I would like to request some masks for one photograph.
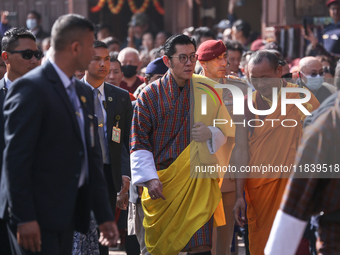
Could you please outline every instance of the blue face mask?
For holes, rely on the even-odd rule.
[[[306,85],[310,90],[315,91],[319,89],[322,85],[324,81],[324,77],[319,75],[319,74],[315,77],[313,77],[309,75],[307,75],[303,73],[306,78],[307,78],[307,82]]]
[[[36,19],[27,19],[26,21],[26,25],[29,30],[32,30],[36,28],[38,24]]]

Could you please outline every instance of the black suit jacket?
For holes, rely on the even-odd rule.
[[[7,201],[9,206],[10,215],[17,223],[37,220],[41,228],[53,231],[62,231],[68,228],[73,219],[75,210],[83,214],[75,216],[77,231],[83,231],[88,228],[90,211],[93,210],[98,224],[114,219],[108,201],[107,189],[102,171],[102,161],[91,89],[81,82],[76,80],[76,89],[83,111],[86,141],[86,148],[88,155],[89,175],[86,196],[81,203],[76,203],[81,166],[84,155],[84,149],[75,113],[64,86],[51,63],[47,61],[44,65],[36,68],[14,82],[8,92],[6,97],[4,106],[6,147],[4,151],[3,175],[0,196],[0,217],[3,216]],[[94,140],[90,137],[93,130]]]
[[[107,116],[106,126],[107,134],[107,140],[111,165],[112,175],[113,181],[114,189],[113,193],[116,193],[120,191],[122,183],[122,174],[131,178],[130,163],[129,142],[129,138],[133,113],[132,106],[129,94],[127,91],[118,87],[105,82],[104,84],[105,102],[104,108],[105,108]],[[112,141],[112,133],[113,127],[117,125],[117,120],[118,118],[118,126],[121,130],[121,138],[119,143]],[[113,183],[109,179],[108,184]],[[81,81],[85,82],[84,76]],[[114,206],[115,208],[115,201]]]
[[[129,93],[125,90],[115,86],[108,83],[104,83],[104,87],[106,103],[107,123],[107,137],[109,148],[110,158],[114,184],[116,193],[120,191],[122,183],[122,174],[131,178],[130,164],[129,141],[130,132],[133,112],[130,98]],[[112,133],[113,127],[117,125],[118,122],[118,128],[122,129],[121,130],[121,139],[120,143],[112,142]]]
[[[4,101],[6,94],[7,89],[6,88],[5,82],[5,78],[2,78],[0,81],[0,104],[1,108],[0,113],[0,154],[0,166],[2,166],[3,159],[2,158],[2,153],[5,147],[4,135],[4,119],[2,107],[4,103]],[[2,175],[0,171],[0,173],[0,184],[1,182],[1,177]]]

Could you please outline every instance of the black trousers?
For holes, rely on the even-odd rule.
[[[113,178],[111,166],[110,164],[104,164],[104,170],[103,168],[104,175],[106,182],[108,190],[110,206],[113,214],[115,216],[116,205],[117,197],[117,192],[115,189],[113,181]],[[99,243],[99,247],[100,255],[108,255],[109,253],[109,248],[100,244]],[[98,232],[98,236],[100,236],[99,230]]]
[[[45,230],[41,229],[41,240],[42,244],[41,248],[42,252],[40,253],[36,253],[28,252],[25,254],[29,255],[33,254],[50,255],[63,255],[72,254],[73,238],[73,234],[74,230],[73,223],[66,231],[58,232]]]
[[[53,255],[72,255],[73,238],[74,228],[74,223],[73,221],[66,230],[62,231],[53,231],[42,229],[40,229],[41,237],[41,252],[34,253],[30,251],[26,250],[24,252],[23,248],[20,248],[15,237],[16,237],[16,226],[11,225],[11,230],[13,234],[11,239],[12,245],[13,255]]]
[[[82,230],[82,232],[87,231],[88,225],[84,224],[84,222],[90,223],[90,210],[87,208],[89,203],[85,202],[88,200],[88,184],[84,184],[83,186],[78,189],[77,197],[75,207],[73,218],[69,225],[66,229],[62,231],[58,231],[45,229],[40,226],[41,240],[41,252],[37,253],[33,253],[27,250],[22,253],[17,253],[13,252],[13,255],[23,254],[30,255],[72,255],[73,239],[73,235],[76,228],[78,231]],[[17,224],[10,221],[9,225],[12,233],[11,237],[12,249],[20,250],[20,248],[16,240]]]
[[[113,215],[115,216],[116,205],[117,199],[117,192],[119,192],[119,190],[117,191],[115,187],[113,182],[113,178],[111,166],[110,164],[104,164],[104,170],[103,168],[104,175],[106,182],[108,190],[109,198],[109,200],[111,207]],[[119,188],[120,190],[120,187]]]
[[[10,255],[12,254],[10,244],[7,228],[7,223],[5,220],[1,219],[0,220],[0,254],[3,255]]]

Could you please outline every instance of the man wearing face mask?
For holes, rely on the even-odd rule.
[[[29,12],[27,16],[26,23],[27,28],[32,31],[33,34],[36,38],[38,47],[41,48],[41,43],[43,39],[49,36],[49,34],[44,31],[43,30],[41,26],[41,15],[37,12],[34,10],[33,10]]]
[[[126,47],[128,48],[125,48],[119,53],[118,58],[122,65],[122,71],[124,75],[122,82],[121,82],[119,87],[120,87],[128,91],[133,94],[134,92],[144,81],[143,77],[138,76],[137,73],[139,70],[141,62],[139,58],[139,52],[135,49],[130,47]]]
[[[306,86],[315,96],[321,104],[327,97],[336,92],[336,88],[332,85],[325,82],[323,76],[324,74],[323,67],[320,61],[314,57],[306,57],[302,58],[299,64],[300,70],[300,78],[302,85]]]

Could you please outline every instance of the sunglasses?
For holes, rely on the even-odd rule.
[[[325,74],[328,73],[332,74],[334,77],[334,72],[335,72],[333,67],[329,66],[325,66],[324,65],[323,70]]]
[[[313,77],[313,78],[318,76],[319,74],[322,78],[324,75],[324,71],[320,71],[319,73],[315,72],[311,73],[310,76]],[[301,70],[300,72],[302,73],[306,76],[308,75],[304,74]]]
[[[292,75],[294,74],[291,73],[287,73],[283,75],[282,74],[281,78],[290,79],[292,79]]]
[[[12,51],[6,51],[13,54],[14,53],[20,53],[22,54],[22,58],[28,60],[30,60],[33,56],[34,55],[37,60],[39,60],[43,57],[43,53],[42,52],[38,50],[34,51],[27,49],[28,50]]]

